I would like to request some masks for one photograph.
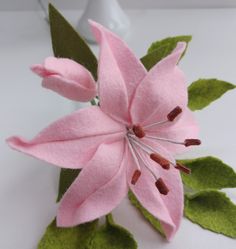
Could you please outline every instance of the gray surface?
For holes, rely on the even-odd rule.
[[[219,8],[236,7],[236,1],[234,0],[177,0],[118,0],[124,8],[141,8],[139,9],[148,8],[204,8]],[[38,8],[36,0],[0,0],[0,10],[33,10]],[[86,4],[87,0],[51,0],[50,2],[54,3],[58,8],[72,9],[73,8],[84,8],[85,4]],[[49,2],[46,0],[42,0],[46,3]]]

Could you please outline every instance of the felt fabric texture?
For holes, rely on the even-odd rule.
[[[85,102],[90,100],[96,96],[96,85],[94,80],[90,72],[85,68],[81,65],[70,59],[62,58],[49,57],[45,59],[44,64],[36,64],[31,67],[32,71],[34,72],[43,78],[42,86],[46,88],[54,91],[63,96],[72,100]]]
[[[177,106],[184,108],[186,107],[187,103],[186,79],[183,73],[176,65],[185,49],[186,44],[182,42],[177,45],[175,50],[169,55],[154,66],[138,86],[131,106],[131,111],[130,111],[133,123],[142,124],[148,124],[156,122],[165,120],[167,114]],[[143,96],[147,96],[149,97],[144,100]]]
[[[173,138],[177,141],[181,142],[188,138],[193,138],[198,137],[199,131],[199,127],[193,114],[190,110],[186,107],[182,114],[181,114],[171,123],[167,123],[159,127],[154,128],[152,127],[148,128],[148,134],[153,135],[159,134],[158,135],[158,136],[164,138],[173,139]],[[158,143],[164,147],[166,149],[170,151],[174,154],[179,154],[184,152],[188,150],[189,148],[172,143],[170,143],[163,141],[158,141]]]
[[[98,224],[98,220],[78,226],[71,228],[60,228],[56,226],[56,220],[54,220],[48,226],[45,232],[38,245],[37,249],[91,249],[87,247],[97,228]]]
[[[119,38],[99,24],[90,20],[91,27],[95,37],[100,46],[100,50],[98,72],[98,93],[102,110],[110,115],[114,118],[127,124],[130,124],[129,107],[134,94],[138,85],[147,73],[142,63],[134,55],[124,42]],[[116,91],[113,91],[115,87]]]
[[[37,249],[125,249],[137,249],[137,244],[132,234],[124,228],[114,222],[111,214],[106,216],[106,223],[100,226],[99,225],[97,220],[87,223],[71,228],[60,228],[56,226],[56,222],[55,220],[50,224],[48,226],[43,236],[38,245]]]
[[[145,56],[141,58],[142,63],[144,64],[146,69],[149,70],[157,63],[171,53],[176,46],[178,42],[186,42],[187,44],[191,41],[192,37],[190,36],[178,36],[174,37],[169,37],[159,41],[152,43],[153,44],[149,47],[148,52]],[[181,57],[182,58],[185,52],[184,52]],[[187,47],[185,50],[186,51]]]
[[[110,214],[106,216],[106,223],[98,229],[93,237],[87,245],[86,249],[137,249],[138,247],[136,242],[134,239],[133,235],[128,231],[119,225],[116,224],[113,219],[111,214]]]
[[[123,135],[123,137],[126,131],[124,126],[116,122],[104,113],[102,112],[100,108],[93,106],[95,107],[84,108],[53,123],[42,131],[33,139],[29,141],[19,137],[12,137],[7,140],[8,143],[12,148],[20,151],[63,168],[82,168],[92,157],[101,143],[106,142],[110,142],[115,141]],[[97,125],[95,125],[94,120],[96,120]]]
[[[89,46],[79,34],[73,27],[59,12],[53,5],[49,3],[49,16],[52,46],[55,57],[64,58],[69,58],[84,66],[86,68],[92,73],[94,79],[97,79],[97,60],[95,54],[91,50]]]
[[[129,199],[131,202],[140,212],[150,223],[155,229],[156,230],[163,236],[165,236],[165,234],[162,227],[161,226],[160,221],[145,209],[137,199],[135,195],[131,192],[133,191],[129,191],[128,195]]]
[[[59,202],[65,193],[72,183],[76,178],[79,174],[81,170],[79,169],[70,169],[62,168],[60,171],[60,175],[59,179],[58,190],[57,202]]]
[[[236,88],[236,86],[228,82],[222,81],[223,80],[211,79],[199,79],[191,84],[188,89],[189,97],[189,107],[192,111],[199,110],[203,109],[204,108],[219,98],[225,93],[228,91]]]
[[[214,157],[208,156],[209,157],[204,157],[187,160],[179,160],[179,162],[191,169],[191,177],[187,177],[187,176],[183,174],[182,177],[184,184],[189,188],[195,191],[198,191],[211,189],[236,188],[236,174],[232,168],[219,159]]]
[[[150,47],[148,49],[148,54],[149,54],[157,50],[161,51],[162,57],[163,58],[164,58],[172,52],[175,48],[178,42],[184,42],[187,44],[192,40],[192,36],[184,35],[180,35],[182,36],[168,37],[166,38],[152,43]],[[183,54],[184,55],[185,51]]]
[[[90,221],[108,213],[115,208],[126,195],[128,191],[128,187],[126,177],[126,162],[125,147],[124,140],[110,144],[104,144],[100,145],[95,155],[85,167],[63,197],[57,215],[57,225],[59,226],[68,227]]]
[[[201,191],[189,198],[186,198],[185,203],[185,208],[184,212],[186,217],[195,223],[206,229],[210,230],[217,233],[220,233],[233,238],[236,238],[236,205],[227,197],[225,193],[213,190],[209,190],[207,191]]]
[[[137,183],[133,186],[130,181],[128,181],[130,188],[144,208],[150,213],[154,215],[161,223],[167,237],[170,241],[179,227],[181,219],[183,215],[183,187],[180,175],[178,171],[172,166],[168,171],[159,166],[157,163],[149,159],[149,155],[143,153],[143,157],[147,163],[149,160],[149,166],[157,178],[162,178],[169,189],[169,193],[166,195],[157,194],[157,190],[155,184],[155,179],[151,173],[147,170],[145,166],[142,169],[142,173]],[[175,161],[171,154],[167,151],[161,145],[156,142],[150,141],[145,141],[145,143],[152,147],[156,149],[160,155],[172,162],[175,163]],[[128,179],[132,179],[133,171],[134,173],[135,168],[131,166],[128,170]],[[132,156],[129,156],[130,161],[127,163],[130,165],[136,165],[133,161]]]
[[[32,140],[28,141],[18,137],[9,138],[8,143],[12,148],[65,168],[84,168],[62,198],[57,217],[57,225],[62,226],[72,226],[92,220],[110,212],[121,200],[127,193],[129,186],[138,200],[151,214],[159,219],[168,240],[172,239],[178,228],[181,220],[183,209],[183,189],[179,171],[173,167],[169,170],[164,170],[150,159],[148,154],[140,153],[153,171],[156,177],[162,177],[170,190],[167,196],[161,195],[155,186],[155,180],[144,164],[135,162],[130,147],[130,141],[126,130],[137,124],[150,124],[154,122],[166,120],[168,113],[178,105],[182,108],[184,113],[177,121],[163,127],[162,132],[168,133],[168,130],[173,135],[172,139],[179,139],[178,130],[184,138],[183,130],[188,129],[188,135],[196,136],[197,130],[195,121],[187,109],[187,91],[184,74],[176,65],[185,49],[185,43],[179,43],[172,53],[147,72],[139,61],[117,36],[95,22],[90,22],[95,36],[101,46],[98,71],[98,93],[100,100],[100,107],[91,107],[80,110],[54,123],[42,131]],[[144,138],[143,142],[174,163],[173,155],[177,149],[171,147],[165,148],[164,144]],[[130,184],[135,165],[140,166],[141,176],[135,186]],[[158,133],[158,128],[151,131]],[[150,135],[148,129],[145,134]],[[182,116],[186,118],[180,121]]]

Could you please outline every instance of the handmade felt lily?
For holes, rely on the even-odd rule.
[[[82,109],[55,122],[42,131],[33,139],[29,141],[18,137],[12,137],[8,139],[9,145],[15,149],[61,167],[74,169],[83,168],[80,174],[67,191],[61,201],[57,216],[57,225],[65,227],[75,225],[90,221],[108,213],[116,207],[126,195],[130,188],[144,207],[152,214],[159,219],[169,241],[178,229],[183,214],[183,188],[179,169],[188,173],[188,169],[175,163],[174,154],[181,152],[191,145],[197,145],[201,142],[196,138],[198,134],[198,128],[192,115],[187,106],[187,89],[184,75],[177,65],[180,58],[185,49],[186,44],[181,42],[171,54],[157,64],[148,72],[124,43],[115,35],[97,23],[91,22],[93,32],[100,46],[100,52],[98,72],[98,89],[99,105]],[[64,71],[63,62],[67,68],[68,62],[61,60],[59,74]],[[57,59],[50,59],[52,68],[56,67]],[[63,95],[63,87],[60,93]]]

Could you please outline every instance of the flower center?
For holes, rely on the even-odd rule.
[[[153,176],[155,180],[155,185],[161,194],[167,195],[169,191],[168,187],[162,178],[156,175],[153,170],[149,160],[151,160],[155,162],[161,167],[165,170],[168,170],[172,167],[186,174],[190,174],[191,170],[185,166],[181,164],[174,161],[170,161],[164,157],[154,147],[150,146],[148,142],[153,141],[163,141],[169,143],[177,144],[182,145],[186,147],[194,145],[200,145],[201,141],[198,139],[189,138],[182,141],[177,141],[167,138],[150,135],[147,135],[147,129],[156,126],[160,126],[168,122],[172,122],[182,113],[182,109],[178,106],[168,113],[165,120],[153,123],[142,127],[138,124],[134,125],[130,128],[127,129],[126,139],[137,169],[134,172],[131,180],[131,184],[135,185],[139,179],[142,173],[141,165],[145,167]]]

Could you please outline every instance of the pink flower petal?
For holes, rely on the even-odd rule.
[[[185,139],[192,138],[198,138],[199,136],[199,128],[192,112],[187,108],[185,108],[179,118],[177,118],[176,122],[171,122],[157,127],[153,127],[147,130],[146,133],[148,135],[164,138],[179,142],[184,142]],[[162,145],[166,149],[173,154],[177,154],[182,153],[190,149],[192,147],[185,147],[185,146],[172,143],[164,141],[158,141],[158,143]],[[153,122],[155,122],[154,119]]]
[[[128,192],[128,188],[126,178],[126,167],[124,153],[125,151],[124,140],[110,144],[104,144],[100,145],[95,155],[82,171],[75,181],[67,191],[62,199],[57,216],[57,225],[65,227],[73,226],[90,221],[107,214],[116,207]]]
[[[104,142],[111,142],[122,138],[126,132],[125,127],[113,120],[101,111],[99,107],[90,107],[82,109],[55,122],[42,131],[33,139],[29,141],[18,137],[12,137],[7,140],[8,143],[12,148],[61,167],[68,168],[80,168],[91,159],[99,145]]]
[[[167,239],[171,240],[175,234],[180,224],[183,214],[183,188],[181,178],[179,172],[173,166],[168,170],[163,169],[160,165],[150,159],[148,155],[143,153],[143,155],[157,178],[162,178],[169,189],[169,193],[166,195],[161,195],[155,185],[155,179],[152,174],[148,171],[146,167],[142,165],[141,172],[142,172],[140,177],[135,185],[132,185],[130,182],[135,168],[130,167],[128,174],[128,181],[130,185],[131,190],[136,196],[142,205],[154,216],[160,221],[165,232]],[[148,142],[145,142],[155,148],[157,148],[158,153],[169,160],[174,160],[168,152],[164,148],[160,146],[156,147],[156,143]],[[129,165],[134,165],[134,161],[130,160]]]
[[[96,96],[96,91],[95,87],[91,88],[87,88],[77,82],[62,77],[58,75],[52,75],[43,79],[42,84],[42,86],[55,92],[69,99],[76,101],[86,102],[90,100]]]
[[[46,77],[50,76],[51,75],[56,74],[53,72],[48,71],[50,70],[46,70],[44,66],[40,64],[36,64],[32,66],[31,65],[31,70],[36,74],[43,78]]]
[[[131,108],[131,114],[133,123],[140,124],[144,124],[148,123],[149,119],[155,119],[157,123],[157,121],[165,120],[168,113],[172,110],[177,106],[184,108],[187,104],[187,90],[186,81],[182,71],[176,65],[182,53],[184,52],[186,45],[184,42],[179,42],[175,50],[168,56],[162,60],[149,71],[147,75],[138,87],[133,100]]]
[[[139,60],[134,55],[122,40],[99,24],[91,21],[90,22],[93,32],[100,46],[100,53],[98,73],[99,83],[99,92],[101,107],[105,112],[117,119],[125,123],[130,122],[129,111],[129,106],[134,94],[136,87],[145,76],[146,74],[146,70]]]
[[[43,81],[43,87],[50,89],[67,98],[78,101],[83,101],[85,102],[90,100],[96,96],[96,87],[95,82],[90,72],[81,65],[72,60],[62,58],[48,57],[45,61],[43,65],[35,65],[31,67],[32,71],[44,78]]]

